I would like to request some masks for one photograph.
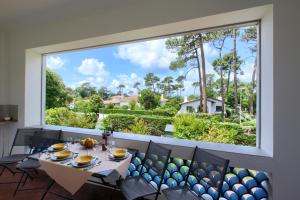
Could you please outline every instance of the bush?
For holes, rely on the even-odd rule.
[[[175,135],[177,138],[186,139],[196,139],[201,135],[207,132],[208,132],[210,125],[211,122],[208,120],[197,118],[197,115],[195,114],[182,114],[180,115],[179,115],[174,118],[174,122],[173,124],[175,128]]]
[[[131,129],[141,118],[147,126],[150,135],[156,135],[160,136],[160,135],[164,134],[164,131],[166,124],[172,124],[173,118],[169,117],[161,117],[157,116],[141,115],[137,116],[124,114],[110,114],[105,118],[103,120],[103,126],[106,128],[111,128],[116,131],[120,131],[136,133]]]
[[[212,126],[207,133],[204,134],[198,137],[198,140],[210,142],[222,143],[231,144],[235,144],[236,140],[234,139],[237,137],[238,133],[235,129],[231,129],[221,128],[216,126]]]
[[[114,104],[110,103],[107,105],[107,109],[113,109],[114,108]]]
[[[211,142],[232,144],[247,145],[255,146],[256,142],[256,137],[253,135],[245,134],[243,129],[241,125],[236,123],[226,122],[220,122],[219,116],[214,116],[191,114],[179,114],[174,119],[174,123],[175,131],[174,136],[178,138],[193,140],[198,140]]]
[[[99,111],[100,113],[105,114],[121,114],[138,115],[153,115],[164,116],[171,117],[175,115],[176,113],[176,111],[170,110],[157,109],[153,110],[131,110],[117,109],[113,109],[101,108]]]
[[[64,107],[60,108],[56,108],[48,109],[46,112],[46,124],[49,125],[54,125],[63,126],[74,127],[83,128],[94,129],[96,124],[97,119],[97,115],[94,113],[89,113],[81,114],[71,111],[68,109]]]
[[[132,125],[128,128],[132,131],[131,132],[139,134],[149,134],[149,128],[147,123],[142,119],[135,119],[135,124]]]

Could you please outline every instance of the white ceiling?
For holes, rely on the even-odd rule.
[[[0,0],[0,29],[10,28],[15,26],[22,25],[38,23],[48,22],[52,20],[56,20],[75,17],[81,15],[79,16],[84,16],[100,10],[121,6],[134,2],[134,0]]]

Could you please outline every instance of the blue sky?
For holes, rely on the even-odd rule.
[[[127,44],[114,46],[73,51],[47,55],[47,66],[60,75],[67,86],[73,88],[78,86],[85,82],[90,82],[93,86],[98,87],[105,86],[114,92],[117,92],[117,86],[122,83],[126,85],[125,92],[131,91],[136,92],[132,85],[136,82],[144,82],[143,78],[147,73],[152,72],[162,79],[166,76],[172,76],[175,78],[179,75],[185,74],[186,68],[175,72],[168,69],[171,61],[175,59],[176,55],[172,53],[165,48],[165,39],[158,39],[142,42],[138,42]],[[238,53],[244,60],[242,67],[244,75],[239,75],[239,79],[249,82],[251,79],[254,58],[244,42],[238,41],[237,45],[238,49]],[[205,44],[205,49],[207,73],[215,73],[211,66],[212,61],[218,57],[218,52],[211,44]],[[189,73],[185,82],[185,91],[183,95],[188,95],[193,94],[194,89],[190,85],[197,80],[197,72],[196,70]],[[232,47],[232,43],[231,39],[227,39],[223,53],[229,52]]]

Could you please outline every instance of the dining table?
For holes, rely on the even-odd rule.
[[[123,159],[114,159],[112,155],[113,149],[103,151],[101,145],[97,145],[91,149],[88,149],[78,143],[72,144],[67,144],[65,149],[71,151],[71,155],[64,159],[59,159],[57,160],[53,159],[54,152],[50,151],[49,150],[40,154],[38,158],[41,166],[40,169],[44,171],[52,178],[53,182],[58,184],[73,195],[93,176],[95,175],[99,177],[102,173],[108,176],[107,172],[116,172],[121,177],[125,178],[127,174],[128,167],[129,167],[132,155],[128,151]],[[88,155],[93,157],[92,161],[88,165],[81,167],[75,164],[76,157]],[[117,150],[117,147],[113,148]]]

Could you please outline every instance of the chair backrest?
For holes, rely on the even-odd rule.
[[[167,167],[171,152],[172,151],[162,146],[151,141],[150,140],[148,148],[146,152],[145,157],[142,162],[142,166],[140,170],[140,176],[142,176],[142,171],[144,167],[149,171],[149,170],[153,170],[160,178],[161,181],[160,182],[158,185],[158,192],[160,189],[160,187],[162,183],[163,177]]]
[[[19,146],[26,146],[30,148],[31,150],[32,146],[32,138],[34,135],[36,131],[40,131],[43,129],[39,128],[20,128],[19,130],[18,128],[15,136],[14,139],[12,146],[10,150],[10,156],[12,152],[14,147]]]
[[[229,164],[229,160],[220,157],[203,150],[197,147],[196,146],[195,150],[190,168],[189,176],[187,176],[186,183],[186,185],[190,176],[194,176],[197,178],[201,185],[202,185],[206,188],[212,188],[216,191],[218,196],[214,199],[218,199],[220,195],[225,175],[226,172]]]
[[[60,140],[62,132],[61,130],[48,130],[42,129],[44,130],[40,130],[36,131],[32,139],[32,147],[33,147],[35,152],[44,150],[45,149],[51,146],[52,144],[60,142]]]

